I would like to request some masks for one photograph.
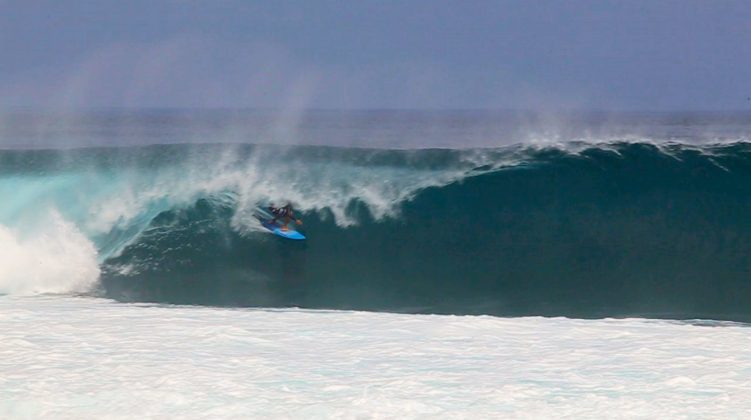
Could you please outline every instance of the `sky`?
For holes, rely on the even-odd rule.
[[[676,110],[751,110],[751,2],[726,0],[520,1],[447,0],[275,1],[111,0],[83,1],[47,0],[0,0],[0,107],[79,108],[116,107],[161,108],[491,109]]]

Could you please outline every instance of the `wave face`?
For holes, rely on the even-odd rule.
[[[14,253],[0,261],[0,293],[91,292],[118,300],[229,306],[290,306],[432,313],[595,317],[638,316],[751,320],[751,144],[706,145],[617,143],[600,144],[569,143],[564,147],[511,146],[495,149],[374,150],[310,146],[286,147],[243,145],[178,145],[68,150],[11,150],[0,152],[0,195],[15,199],[0,202],[0,245]],[[275,237],[262,230],[250,214],[257,204],[291,200],[303,214],[308,241],[298,243]]]

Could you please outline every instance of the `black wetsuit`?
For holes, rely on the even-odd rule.
[[[277,219],[283,218],[287,219],[285,225],[290,222],[288,220],[295,218],[291,215],[293,214],[291,207],[286,206],[281,208],[269,207],[269,211],[275,216],[272,220],[272,223],[276,223]]]

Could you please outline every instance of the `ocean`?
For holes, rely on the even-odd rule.
[[[751,410],[751,257],[751,113],[596,113],[544,114],[491,111],[435,111],[107,110],[68,112],[17,110],[0,114],[0,395],[0,418],[259,418],[551,418],[738,417]],[[293,242],[271,235],[252,217],[255,207],[291,202],[304,221],[305,242]]]

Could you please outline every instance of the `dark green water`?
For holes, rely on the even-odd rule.
[[[411,199],[398,203],[398,216],[374,219],[365,201],[351,200],[346,211],[358,224],[346,227],[337,225],[326,209],[305,213],[306,243],[294,243],[261,232],[239,233],[230,224],[238,204],[217,201],[208,195],[183,208],[165,210],[150,222],[150,227],[118,256],[105,261],[100,293],[120,300],[237,306],[292,306],[436,313],[597,317],[608,316],[644,316],[751,320],[751,146],[745,143],[701,147],[674,145],[661,148],[642,143],[620,143],[587,147],[575,154],[558,148],[524,149],[524,163],[496,169],[481,166],[467,171],[467,176],[447,184],[419,189]],[[430,152],[381,152],[380,159],[359,157],[362,172],[381,166],[452,168],[460,159],[451,150]],[[343,152],[351,160],[366,151],[347,150]],[[520,150],[495,151],[498,160]],[[137,267],[126,274],[116,272],[124,266]],[[329,153],[314,148],[303,153]]]

